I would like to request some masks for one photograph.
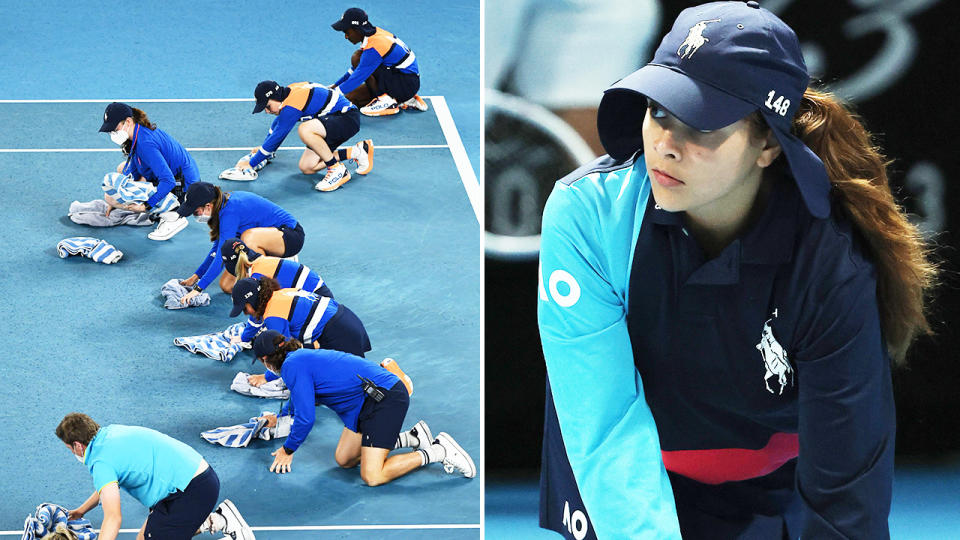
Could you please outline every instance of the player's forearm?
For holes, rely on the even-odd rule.
[[[118,537],[121,525],[121,516],[108,516],[110,515],[104,517],[101,525],[100,532],[98,536],[98,540],[114,540]]]
[[[94,508],[99,504],[100,499],[98,491],[95,491],[79,508],[80,511],[85,514]]]

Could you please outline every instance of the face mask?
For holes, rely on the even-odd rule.
[[[76,459],[81,463],[83,463],[84,460],[82,455],[73,454]]]
[[[129,138],[129,134],[124,130],[120,130],[116,131],[109,132],[110,139],[116,144],[121,145],[126,142]]]
[[[210,215],[202,214],[204,215],[195,216],[196,223],[197,222],[202,224],[206,224],[209,220],[211,216]]]

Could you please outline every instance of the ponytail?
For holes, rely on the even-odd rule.
[[[236,251],[238,256],[235,268],[235,275],[237,280],[246,278],[248,276],[247,272],[251,265],[245,249],[240,245]]]
[[[210,218],[207,223],[210,230],[210,240],[213,242],[217,242],[219,237],[219,213],[226,202],[229,198],[229,193],[223,193],[218,186],[214,186],[215,196],[213,202],[212,200],[213,206]]]
[[[149,119],[145,112],[137,108],[132,108],[133,114],[133,118],[134,122],[138,124],[151,130],[155,130],[157,128],[156,124],[152,124]]]
[[[284,341],[283,336],[277,336],[274,341],[274,345],[279,347],[272,353],[266,356],[263,361],[265,365],[275,373],[280,374],[282,367],[288,353],[302,348],[302,343],[297,339],[292,337]]]
[[[268,277],[264,277],[259,280],[260,289],[254,316],[257,319],[262,320],[268,303],[274,292],[281,288],[279,284],[275,279]]]
[[[930,250],[925,244],[917,227],[909,222],[905,213],[894,199],[888,184],[886,168],[888,163],[857,116],[831,94],[808,88],[804,95],[793,123],[793,131],[824,163],[834,188],[832,192],[833,206],[849,219],[865,241],[868,253],[877,270],[877,294],[881,323],[888,350],[895,363],[902,364],[911,342],[919,335],[931,335],[932,331],[926,317],[925,302],[937,280],[938,266],[930,260]]]

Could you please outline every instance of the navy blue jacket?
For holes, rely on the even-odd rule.
[[[621,164],[602,157],[559,182],[545,209],[541,258],[540,325],[550,385],[545,446],[543,526],[562,530],[560,500],[551,485],[564,492],[562,500],[580,499],[593,527],[638,535],[618,521],[645,522],[662,537],[674,535],[662,510],[674,502],[683,538],[779,537],[786,526],[791,538],[887,538],[892,482],[895,421],[889,363],[880,329],[874,266],[861,251],[859,238],[840,215],[814,220],[807,211],[791,178],[773,178],[766,206],[753,225],[710,261],[684,228],[682,214],[663,211],[654,204],[642,155]],[[589,493],[583,488],[606,452],[641,457],[647,480],[609,493]],[[641,437],[625,446],[622,420],[633,414],[633,429],[658,435],[660,463],[650,464],[652,443]],[[652,511],[619,516],[605,500],[618,498]],[[663,497],[659,465],[668,471],[674,500]],[[642,407],[648,406],[656,426],[643,423]]]

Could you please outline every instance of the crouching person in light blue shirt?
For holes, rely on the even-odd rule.
[[[98,504],[102,505],[104,514],[99,540],[115,540],[121,527],[120,487],[148,508],[151,512],[138,534],[137,539],[187,540],[200,533],[217,533],[239,540],[253,540],[255,536],[231,501],[225,500],[218,506],[220,479],[200,454],[184,443],[151,429],[136,426],[110,425],[101,428],[93,419],[83,413],[70,413],[64,417],[56,429],[56,435],[91,473],[96,490],[83,504],[69,512],[69,519],[78,519]]]

